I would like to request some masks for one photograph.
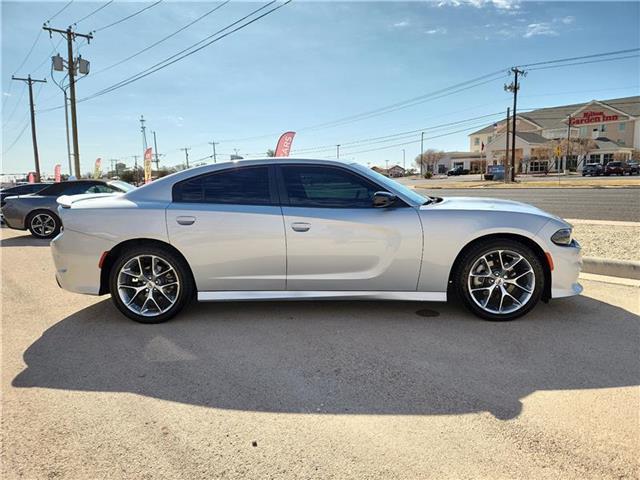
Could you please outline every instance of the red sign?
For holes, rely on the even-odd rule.
[[[56,164],[54,168],[54,172],[55,182],[58,183],[61,181],[61,166],[60,164]]]
[[[601,111],[587,111],[583,112],[581,117],[571,118],[570,121],[570,125],[578,125],[587,124],[608,122],[613,121],[617,121],[619,117],[617,114],[608,115]]]
[[[35,173],[33,172],[29,172],[28,177],[28,183],[35,183]]]
[[[275,157],[288,157],[290,152],[294,136],[295,136],[295,132],[290,131],[284,133],[280,138],[277,145],[275,152]]]

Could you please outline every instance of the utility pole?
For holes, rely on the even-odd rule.
[[[133,156],[134,160],[134,182],[137,187],[138,185],[138,166],[137,159],[141,156],[137,155],[135,155]]]
[[[420,157],[419,155],[420,163],[420,176],[423,177],[423,161],[424,141],[424,132],[421,132],[421,138]]]
[[[520,87],[518,80],[518,75],[526,76],[526,72],[515,67],[512,67],[510,72],[514,73],[514,81],[510,84],[504,86],[505,91],[509,91],[513,93],[513,105],[512,128],[512,145],[511,168],[511,182],[515,181],[515,160],[516,128],[517,106],[517,94]]]
[[[32,138],[34,157],[36,176],[36,182],[40,182],[40,169],[39,156],[37,144],[34,101],[33,94],[33,89],[32,87],[33,83],[46,83],[46,79],[40,80],[32,79],[29,73],[28,78],[21,78],[12,76],[12,80],[23,81],[28,84],[29,92],[30,112],[31,122]]]
[[[505,172],[504,179],[505,183],[508,183],[511,176],[510,168],[508,167],[509,163],[509,129],[510,113],[510,109],[508,106],[507,110],[506,125],[506,140],[505,153],[504,166]]]
[[[212,142],[208,142],[211,146],[212,144],[213,154],[213,160],[215,164],[217,162],[216,157],[216,145],[220,143],[219,142],[211,141]]]
[[[568,163],[571,150],[571,126],[572,118],[569,114],[568,121],[567,143],[566,154],[566,156],[564,168],[567,169],[569,168]],[[577,164],[576,167],[577,169]]]
[[[340,157],[340,144],[337,144],[336,147],[336,158],[339,159]]]
[[[157,146],[156,132],[154,131],[151,133],[153,134],[154,146],[154,153],[156,166],[156,170],[159,171],[159,155],[158,151]]]
[[[116,161],[116,159],[110,159],[109,162],[110,160],[111,167],[110,171],[112,172],[112,177],[113,179],[114,171],[114,164]]]
[[[67,66],[69,79],[70,97],[71,113],[75,174],[76,178],[81,178],[80,161],[78,133],[76,101],[75,81],[76,69],[76,63],[73,57],[73,43],[77,37],[81,37],[87,39],[88,44],[93,37],[91,34],[82,34],[72,31],[71,26],[64,30],[48,27],[45,23],[42,28],[50,33],[50,37],[53,32],[59,33],[65,37],[67,41]],[[82,64],[79,60],[79,66]]]
[[[145,122],[143,115],[141,115],[140,120],[141,129],[143,145],[143,153],[148,147],[147,143]]]
[[[181,149],[179,149],[185,152],[186,166],[187,170],[189,167],[189,158],[188,151],[192,149],[190,148],[186,147]]]
[[[402,149],[403,159],[403,167],[405,170],[406,172],[406,153],[405,149]]]

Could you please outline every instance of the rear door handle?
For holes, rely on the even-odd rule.
[[[195,222],[196,218],[192,216],[178,216],[176,219],[177,223],[181,225],[191,225]]]
[[[294,231],[299,232],[305,232],[309,230],[311,226],[311,224],[310,223],[300,222],[295,222],[291,224],[291,227]]]

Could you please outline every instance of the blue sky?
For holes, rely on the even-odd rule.
[[[120,159],[129,165],[142,150],[139,116],[144,113],[149,131],[156,130],[162,165],[176,165],[185,159],[180,148],[190,147],[191,162],[211,154],[210,141],[215,140],[224,159],[237,148],[240,154],[259,154],[275,146],[279,132],[298,131],[293,150],[321,146],[330,147],[306,155],[323,158],[335,155],[335,144],[341,144],[341,158],[369,164],[401,163],[404,147],[408,164],[419,152],[419,132],[390,142],[347,144],[349,142],[425,128],[425,148],[468,150],[467,132],[498,117],[489,117],[438,129],[431,127],[507,110],[512,98],[502,88],[508,76],[449,96],[329,128],[309,128],[429,93],[513,65],[639,47],[638,23],[640,8],[639,2],[520,2],[512,0],[485,0],[425,2],[295,2],[191,56],[137,82],[78,105],[81,162],[83,173],[91,170],[96,157]],[[104,72],[99,71],[161,39],[215,7],[216,3],[164,2],[119,25],[96,32],[89,46],[79,40],[80,53],[91,62],[91,74],[78,82],[78,98],[86,97],[152,65],[215,32],[263,4],[233,1],[170,39],[127,62]],[[21,83],[10,81],[11,75],[47,77],[48,83],[39,91],[36,108],[42,110],[62,104],[62,93],[51,81],[47,57],[60,39],[42,32],[23,67],[17,70],[38,35],[40,26],[67,2],[2,2],[2,171],[6,174],[34,169],[29,127],[18,137],[28,121],[28,101]],[[523,109],[634,95],[639,93],[640,63],[635,59],[533,71],[523,80],[519,104]],[[36,114],[42,173],[51,173],[56,162],[67,168],[63,109]],[[79,33],[101,28],[151,3],[114,2],[77,25]],[[105,3],[74,1],[50,25],[65,28]]]

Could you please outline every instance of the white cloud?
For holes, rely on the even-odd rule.
[[[11,93],[7,92],[3,92],[3,94],[2,92],[3,96],[8,97],[12,96]]]
[[[393,24],[393,27],[396,28],[403,28],[409,26],[409,21],[404,20]]]
[[[560,20],[561,22],[568,25],[574,23],[575,19],[575,17],[573,16],[566,16]]]
[[[530,38],[536,36],[557,36],[558,34],[551,26],[551,24],[547,22],[542,22],[540,23],[534,23],[528,25],[526,31],[523,36],[525,38]]]
[[[438,27],[438,28],[427,30],[425,32],[426,34],[433,35],[438,34],[442,34],[442,35],[447,33],[447,29],[446,28]]]
[[[437,4],[438,7],[443,7],[447,6],[458,7],[464,5],[468,5],[477,8],[482,8],[486,6],[491,5],[500,10],[514,10],[520,8],[520,0],[440,0]]]

